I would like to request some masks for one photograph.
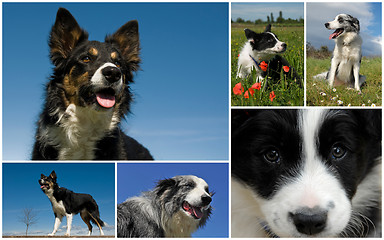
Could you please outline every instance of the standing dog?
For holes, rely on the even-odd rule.
[[[117,210],[117,236],[125,238],[130,237],[134,238],[143,237],[147,238],[168,237],[190,237],[192,233],[200,227],[204,226],[211,213],[211,202],[213,193],[209,193],[208,185],[204,180],[195,176],[188,175],[186,176],[176,176],[172,178],[159,181],[154,190],[145,192],[139,197],[133,197],[118,205]]]
[[[358,19],[346,14],[338,14],[333,21],[325,23],[325,27],[328,29],[335,30],[329,37],[329,39],[335,39],[335,46],[331,63],[331,68],[327,74],[327,78],[330,86],[339,85],[346,85],[350,87],[354,87],[358,92],[365,81],[365,77],[359,74],[362,55],[361,47],[362,45],[362,39],[359,34],[360,28]]]
[[[238,58],[238,65],[237,78],[246,78],[250,76],[253,70],[255,70],[257,74],[256,82],[265,82],[264,88],[267,86],[267,81],[265,78],[267,75],[273,79],[279,79],[282,67],[287,66],[289,67],[289,71],[284,73],[287,74],[292,72],[295,78],[299,80],[299,77],[295,71],[284,58],[278,55],[285,52],[287,48],[287,44],[279,40],[275,34],[271,32],[271,25],[269,24],[263,33],[256,33],[249,29],[244,29],[245,35],[248,40],[243,47]]]
[[[104,222],[100,219],[98,206],[96,202],[91,195],[87,194],[75,193],[65,188],[61,187],[57,184],[57,177],[55,171],[52,171],[48,177],[42,174],[39,183],[43,192],[47,195],[51,203],[55,218],[54,231],[48,236],[53,236],[57,231],[61,223],[63,217],[66,216],[67,220],[67,231],[65,236],[70,236],[71,227],[72,221],[74,215],[80,213],[81,218],[87,225],[89,230],[88,235],[91,235],[92,231],[92,227],[91,222],[97,225],[100,231],[100,235],[104,235],[102,228],[104,226]]]
[[[327,238],[334,237],[381,237],[381,160],[382,126],[381,110],[347,110],[335,109],[267,110],[237,110],[232,110],[232,159],[231,163],[232,173],[232,204],[232,237],[302,237],[306,238],[315,237]]]
[[[131,21],[125,24],[112,35],[105,38],[105,42],[88,41],[88,33],[80,27],[72,15],[66,9],[60,8],[57,13],[56,21],[52,28],[49,41],[51,62],[55,65],[54,72],[46,88],[46,98],[44,107],[39,120],[32,157],[35,160],[50,160],[54,159],[67,160],[93,160],[132,159],[136,160],[147,159],[153,159],[149,151],[134,139],[125,135],[119,126],[120,121],[129,112],[132,99],[129,84],[133,82],[133,74],[139,67],[140,60],[139,53],[139,44],[138,25],[137,21]]]

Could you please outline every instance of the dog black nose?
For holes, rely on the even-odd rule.
[[[301,233],[309,235],[313,235],[319,233],[324,230],[326,226],[327,216],[327,212],[323,211],[312,211],[312,209],[309,209],[309,211],[306,211],[295,213],[296,214],[290,213],[290,217],[292,218],[297,230]]]
[[[201,199],[203,206],[207,206],[212,200],[213,199],[209,196],[202,196]]]
[[[327,29],[329,27],[329,23],[326,23],[324,24]]]
[[[110,66],[108,66],[103,69],[102,68],[102,73],[108,82],[113,83],[119,81],[121,77],[121,72],[118,68]]]
[[[285,43],[283,43],[282,46],[285,50],[287,48],[287,44]]]

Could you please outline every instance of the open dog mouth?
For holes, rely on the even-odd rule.
[[[97,103],[101,106],[105,108],[111,108],[115,105],[116,101],[115,92],[112,88],[107,88],[96,92],[96,97]]]
[[[42,190],[47,189],[49,189],[49,184],[39,182],[39,183],[41,186],[40,187]]]
[[[200,219],[202,218],[204,214],[203,213],[203,207],[198,207],[190,205],[188,202],[184,201],[182,207],[184,211],[188,213],[193,217],[196,219]]]
[[[335,39],[336,38],[344,32],[344,29],[343,28],[339,28],[335,30],[329,37],[330,41],[332,39]]]

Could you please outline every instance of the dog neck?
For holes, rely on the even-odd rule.
[[[47,127],[46,142],[51,145],[55,146],[59,150],[58,159],[63,160],[90,160],[94,158],[94,152],[97,142],[107,135],[111,131],[117,127],[119,120],[112,111],[105,111],[103,112],[70,104],[64,113],[59,113],[59,119],[55,125]]]
[[[188,216],[180,210],[176,213],[170,218],[166,216],[163,216],[163,223],[162,223],[164,231],[164,235],[169,238],[172,237],[190,237],[193,232],[197,230],[198,226],[198,221],[200,220],[192,219],[192,218]]]
[[[341,36],[337,38],[337,43],[344,46],[349,46],[353,44],[357,44],[361,46],[362,42],[362,40],[359,34],[355,32],[347,32]]]

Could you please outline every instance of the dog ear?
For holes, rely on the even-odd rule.
[[[57,178],[55,171],[53,170],[49,176],[50,177],[54,180],[58,179]]]
[[[50,53],[51,60],[55,66],[60,66],[63,60],[69,57],[71,52],[78,43],[88,39],[88,33],[82,29],[80,27],[74,18],[69,11],[63,8],[59,8],[57,14],[55,23],[52,28],[49,41]]]
[[[157,196],[161,196],[165,191],[175,186],[177,182],[174,179],[170,178],[171,179],[166,179],[158,181],[157,185],[155,189]]]
[[[264,32],[271,32],[271,24],[268,24],[266,27]]]
[[[357,29],[357,32],[361,31],[360,30],[359,20],[357,18],[353,18],[352,21],[353,26]]]
[[[246,28],[245,30],[244,28],[245,35],[247,39],[252,41],[257,34],[253,31],[251,30]]]
[[[117,45],[121,52],[131,71],[137,71],[139,68],[139,64],[141,60],[139,56],[140,48],[139,36],[138,27],[138,22],[135,20],[133,20],[128,22],[117,30],[114,34],[105,38],[105,42]]]
[[[43,174],[41,174],[41,178],[45,178],[46,176]]]

